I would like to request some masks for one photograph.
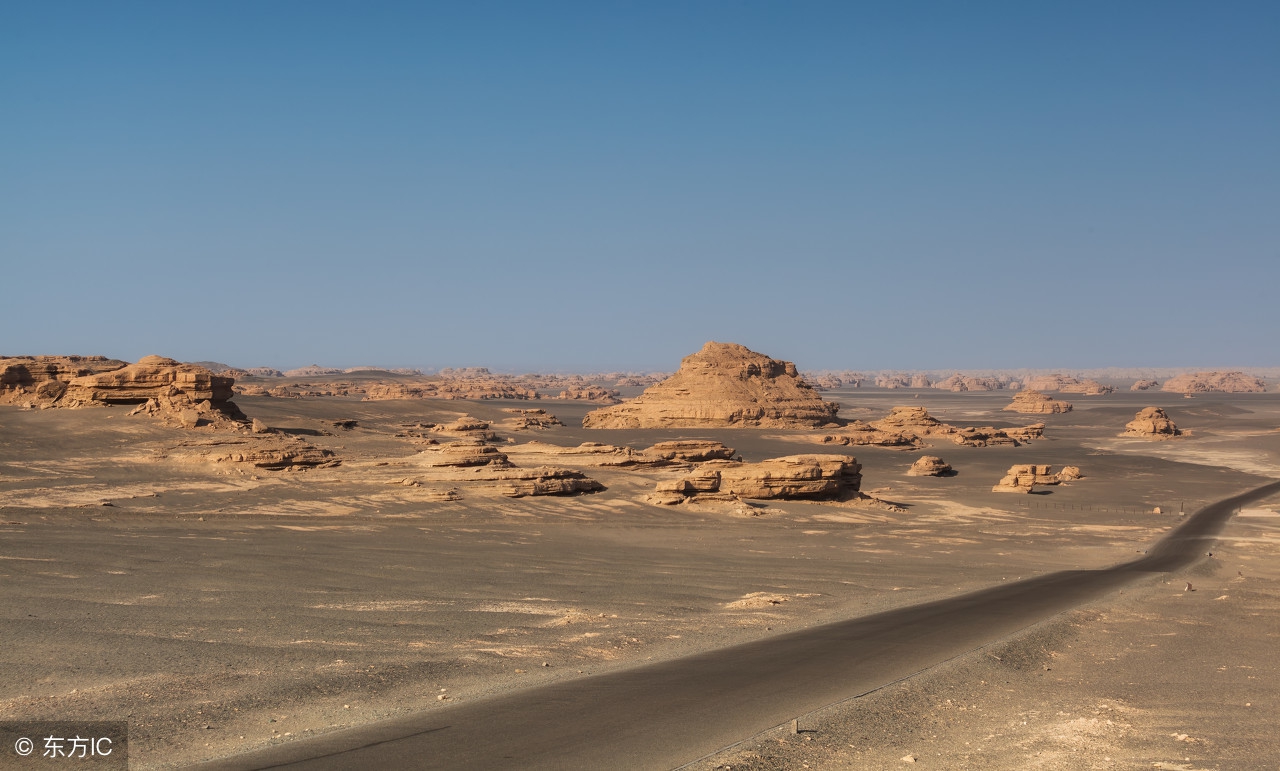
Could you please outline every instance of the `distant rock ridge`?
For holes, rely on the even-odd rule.
[[[1105,395],[1113,392],[1114,388],[1094,380],[1078,378],[1061,374],[1029,376],[1023,382],[1023,388],[1045,392],[1053,392],[1074,393],[1086,395]]]
[[[1237,371],[1211,371],[1182,374],[1169,379],[1161,386],[1163,391],[1188,394],[1193,393],[1217,392],[1228,393],[1261,393],[1266,391],[1265,382],[1259,378]]]
[[[834,423],[839,406],[823,400],[813,388],[800,377],[793,363],[773,359],[733,343],[708,342],[700,351],[684,358],[679,370],[669,378],[649,388],[632,401],[588,413],[582,422],[586,428],[738,428],[743,427],[814,428]]]

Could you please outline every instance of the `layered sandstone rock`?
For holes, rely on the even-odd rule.
[[[88,402],[134,404],[158,397],[180,394],[192,401],[226,402],[232,398],[234,379],[217,375],[204,368],[159,356],[146,356],[134,364],[122,368],[75,378],[69,382],[63,398],[75,402]]]
[[[677,440],[658,443],[646,449],[645,454],[668,460],[676,460],[686,462],[703,462],[713,460],[731,460],[736,453],[734,448],[728,447],[717,441],[707,440]]]
[[[671,465],[670,459],[631,448],[586,441],[575,447],[569,447],[535,441],[505,448],[509,455],[540,464],[571,462],[575,465],[630,469],[655,467]]]
[[[992,488],[992,492],[1031,493],[1036,485],[1057,485],[1067,481],[1073,481],[1083,478],[1079,468],[1074,466],[1067,466],[1060,472],[1054,473],[1051,465],[1019,464],[1011,467],[1007,474]]]
[[[1086,395],[1102,395],[1112,393],[1114,388],[1094,380],[1082,379],[1060,374],[1027,377],[1023,382],[1023,388],[1046,392],[1076,393]]]
[[[800,377],[792,363],[773,359],[736,344],[709,342],[698,352],[683,359],[680,369],[670,378],[648,389],[633,401],[591,412],[584,418],[583,425],[589,428],[650,428],[753,427],[808,428],[823,426],[835,421],[838,405],[826,402]]]
[[[1230,393],[1261,393],[1266,391],[1265,381],[1238,371],[1213,371],[1182,374],[1167,380],[1162,387],[1163,391],[1188,394],[1193,393],[1217,392]]]
[[[157,356],[148,356],[131,365],[98,357],[27,357],[22,361],[4,360],[0,367],[8,395],[31,400],[37,406],[69,408],[118,404],[138,405],[132,414],[145,414],[158,417],[173,425],[191,428],[212,425],[236,427],[247,420],[232,401],[234,380],[229,377],[214,374],[206,368]]]
[[[497,434],[490,430],[491,426],[489,422],[466,415],[462,415],[450,423],[431,426],[430,431],[478,441],[492,441],[498,438]]]
[[[1174,423],[1161,408],[1151,406],[1143,409],[1138,412],[1133,420],[1126,424],[1125,431],[1121,436],[1158,440],[1176,439],[1183,433]]]
[[[1032,389],[1018,391],[1010,405],[1006,406],[1004,410],[1027,414],[1054,414],[1070,412],[1073,407],[1071,403],[1054,399],[1048,395]]]
[[[665,504],[679,503],[687,499],[714,497],[768,500],[773,499],[827,499],[857,493],[861,483],[861,466],[853,457],[842,455],[793,455],[752,463],[717,461],[703,464],[692,474],[679,479],[659,484],[651,501]]]
[[[1158,381],[1150,379],[1142,379],[1134,382],[1129,389],[1132,391],[1145,391],[1156,387],[1159,385]]]
[[[935,456],[921,456],[912,465],[908,470],[907,474],[911,476],[945,476],[954,473],[952,467],[940,458]]]
[[[125,368],[129,363],[100,356],[19,356],[15,357],[0,357],[0,402],[50,402],[61,398],[67,383],[77,378]]]
[[[832,444],[844,446],[880,446],[904,448],[916,448],[925,446],[923,440],[913,433],[878,429],[867,423],[855,419],[840,429],[840,433],[823,435],[818,441],[823,444]]]
[[[299,439],[288,439],[271,436],[255,436],[239,439],[226,439],[204,444],[193,443],[181,445],[174,452],[179,455],[194,456],[209,462],[220,463],[247,464],[259,469],[276,471],[338,466],[341,461],[333,451],[313,446]]]
[[[496,447],[479,442],[458,441],[431,447],[419,453],[417,460],[428,482],[471,483],[480,488],[495,491],[507,497],[518,497],[586,493],[604,490],[604,485],[576,470],[548,466],[520,467],[511,462],[507,453],[500,452]]]

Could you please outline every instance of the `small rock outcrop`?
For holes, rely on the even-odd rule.
[[[1039,391],[1028,389],[1017,392],[1010,405],[1002,409],[1006,411],[1012,411],[1025,414],[1054,414],[1070,412],[1073,407],[1071,403],[1054,399],[1048,395]]]
[[[734,428],[745,427],[812,428],[835,422],[838,405],[824,401],[798,374],[793,363],[773,359],[736,344],[708,342],[700,351],[684,358],[679,370],[669,378],[649,388],[632,401],[588,413],[582,422],[586,428]]]
[[[1067,481],[1073,481],[1083,478],[1079,468],[1074,466],[1066,466],[1061,472],[1053,473],[1051,465],[1019,464],[1011,467],[1007,474],[992,488],[992,492],[1031,493],[1036,485],[1057,485]]]
[[[247,464],[263,470],[278,471],[338,466],[341,461],[332,450],[314,446],[298,439],[293,440],[262,436],[229,440],[221,440],[213,444],[200,444],[183,445],[178,448],[178,454],[189,453],[193,447],[195,455],[209,462]]]
[[[1263,380],[1240,371],[1213,371],[1182,374],[1169,379],[1161,386],[1163,391],[1187,394],[1212,392],[1231,393],[1261,393],[1266,391],[1266,386]]]
[[[944,476],[954,474],[952,467],[941,458],[934,456],[920,456],[907,471],[908,476]]]
[[[731,460],[736,453],[734,448],[728,447],[717,441],[707,440],[676,440],[658,443],[646,449],[645,454],[668,460],[688,462],[702,462],[714,460]]]
[[[502,411],[514,416],[504,421],[504,426],[510,429],[519,431],[528,430],[539,430],[564,425],[556,416],[543,409],[532,409],[506,408]]]
[[[1174,423],[1161,408],[1152,406],[1141,409],[1136,415],[1134,419],[1126,424],[1125,431],[1121,436],[1157,440],[1166,440],[1176,438],[1184,434]]]
[[[755,463],[729,462],[722,461],[703,464],[692,474],[676,480],[659,483],[651,500],[661,504],[675,504],[691,499],[818,499],[835,498],[858,492],[861,484],[861,466],[853,457],[841,455],[795,455],[771,459]]]
[[[1159,386],[1158,381],[1151,379],[1141,379],[1136,381],[1131,385],[1130,390],[1135,392],[1140,391],[1146,391]]]

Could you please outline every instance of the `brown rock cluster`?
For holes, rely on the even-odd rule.
[[[715,461],[700,465],[693,473],[682,478],[658,484],[651,501],[662,504],[677,504],[688,500],[777,499],[818,499],[837,498],[858,492],[861,482],[861,466],[853,457],[841,455],[795,455],[771,459],[755,463]]]
[[[1177,438],[1183,433],[1160,407],[1151,406],[1142,409],[1136,415],[1134,419],[1126,424],[1125,431],[1121,436],[1158,440],[1165,440]]]
[[[1011,467],[1007,474],[992,488],[992,492],[1031,493],[1036,485],[1057,485],[1067,481],[1073,481],[1083,478],[1079,468],[1074,466],[1065,466],[1061,472],[1053,473],[1051,465],[1018,464]]]
[[[1131,391],[1146,391],[1156,387],[1159,385],[1158,381],[1150,379],[1140,379],[1133,383],[1130,388]]]
[[[1266,391],[1265,381],[1238,371],[1223,372],[1217,371],[1184,374],[1168,379],[1162,387],[1163,391],[1188,394],[1193,393],[1219,392],[1228,393],[1261,393]]]
[[[514,416],[503,422],[505,426],[513,430],[547,429],[551,427],[565,425],[555,416],[542,409],[505,408],[503,411]]]
[[[1023,384],[1024,389],[1032,389],[1043,392],[1052,392],[1075,393],[1086,395],[1102,395],[1112,393],[1114,388],[1094,380],[1077,378],[1060,374],[1030,376],[1024,379]]]
[[[1016,393],[1010,405],[1002,409],[1006,411],[1012,411],[1025,414],[1053,414],[1070,412],[1073,407],[1071,403],[1054,399],[1048,395],[1036,390],[1026,389]]]
[[[708,342],[700,351],[683,359],[680,369],[668,379],[647,389],[635,400],[588,413],[583,420],[584,427],[625,429],[644,428],[752,427],[805,428],[818,427],[835,422],[838,405],[824,401],[798,374],[793,363],[773,359],[736,344]]]
[[[920,456],[907,471],[908,476],[944,476],[954,474],[952,467],[940,458],[935,456]]]

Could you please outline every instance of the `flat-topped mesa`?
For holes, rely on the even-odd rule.
[[[1213,371],[1182,374],[1169,379],[1162,385],[1161,390],[1186,394],[1214,392],[1233,393],[1261,393],[1266,391],[1265,381],[1239,371]]]
[[[649,388],[632,401],[588,413],[583,420],[584,427],[625,429],[644,428],[740,428],[744,427],[813,428],[835,423],[839,405],[824,401],[813,388],[800,377],[793,363],[773,359],[736,344],[708,342],[700,351],[684,358],[680,368],[674,375]]]
[[[1112,393],[1114,388],[1094,380],[1085,379],[1059,374],[1038,376],[1028,376],[1023,382],[1023,388],[1045,392],[1053,392],[1074,393],[1086,395],[1103,395]]]
[[[128,362],[97,356],[16,356],[12,357],[0,357],[0,401],[48,401],[60,398],[68,382],[79,377],[120,369],[128,366]]]
[[[1054,414],[1070,412],[1073,407],[1071,403],[1054,399],[1048,395],[1036,390],[1028,389],[1016,393],[1011,403],[1002,409],[1006,411],[1012,411],[1025,414]]]
[[[1152,406],[1143,409],[1138,412],[1133,420],[1126,424],[1124,433],[1119,436],[1133,437],[1156,440],[1164,440],[1176,438],[1184,434],[1174,423],[1161,408]]]

